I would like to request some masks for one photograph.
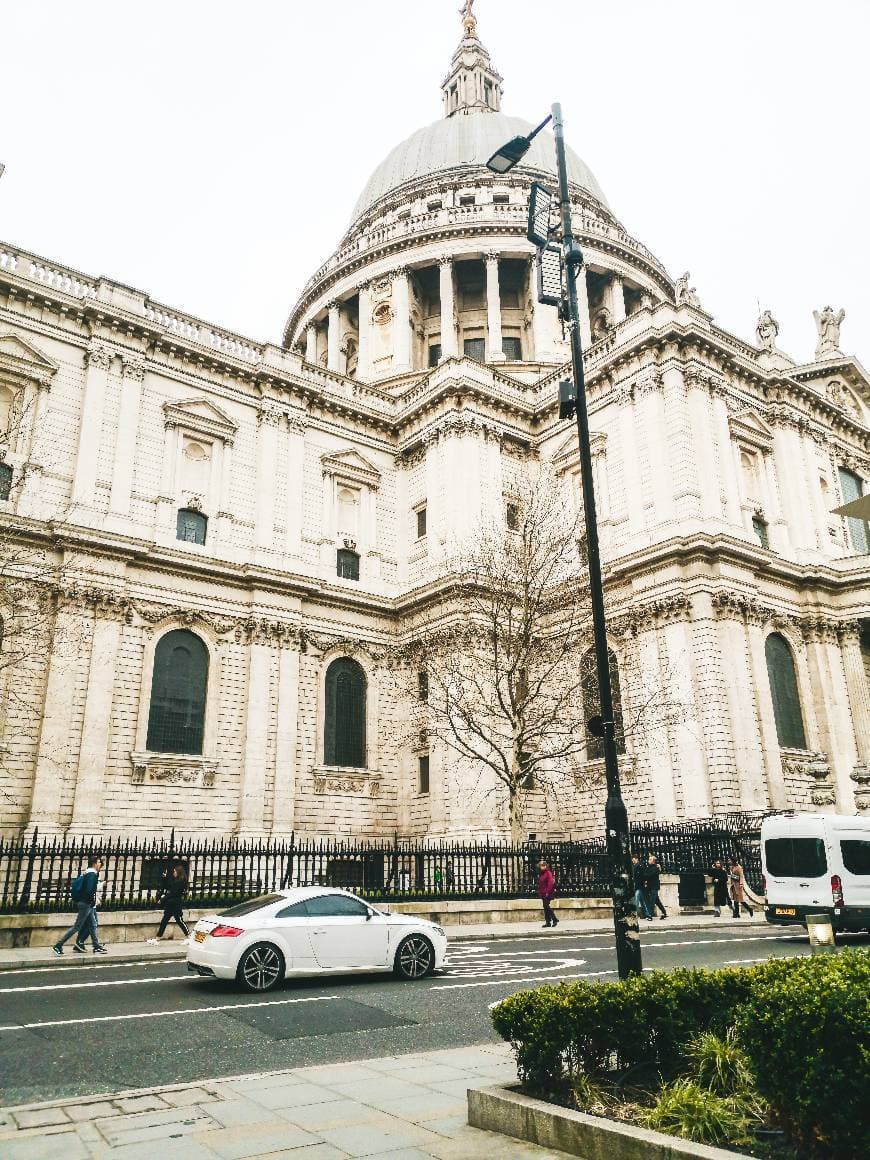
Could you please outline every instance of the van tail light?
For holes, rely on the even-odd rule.
[[[241,928],[225,925],[218,925],[209,932],[212,938],[233,938],[241,935],[245,932]]]
[[[831,887],[834,907],[842,907],[844,902],[843,895],[842,882],[839,875],[831,875]]]

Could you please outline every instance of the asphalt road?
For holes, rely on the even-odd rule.
[[[539,983],[577,978],[615,979],[613,948],[607,935],[542,932],[538,935],[453,944],[446,972],[416,983],[400,982],[385,974],[294,980],[264,997],[242,993],[233,984],[189,976],[182,960],[160,960],[114,966],[105,958],[85,967],[63,965],[1,972],[0,986],[0,1103],[7,1105],[198,1080],[472,1044],[493,1038],[488,1006],[511,993]],[[723,917],[721,928],[669,930],[658,923],[644,925],[644,964],[647,969],[753,963],[769,957],[808,954],[806,934],[744,925]]]

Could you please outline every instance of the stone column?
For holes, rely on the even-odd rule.
[[[451,258],[444,257],[439,261],[440,317],[440,333],[441,355],[442,360],[458,356],[458,344],[455,313],[455,297],[453,275],[453,262]]]
[[[727,658],[728,676],[723,683],[728,705],[739,793],[738,809],[750,811],[765,809],[769,806],[763,744],[757,707],[753,697],[753,684],[746,629],[744,625],[728,608],[723,608],[718,623],[719,649],[722,657]]]
[[[702,817],[711,813],[711,796],[705,751],[698,736],[692,731],[679,725],[671,731],[671,751],[680,774],[682,803],[684,814],[689,817]],[[693,707],[697,704],[694,687],[695,675],[694,647],[688,623],[674,620],[663,625],[662,632],[666,644],[669,670],[669,684],[679,703]]]
[[[666,728],[652,726],[642,730],[639,746],[645,751],[656,817],[663,819],[677,817],[677,809],[674,782]],[[636,640],[637,658],[642,689],[641,695],[645,697],[662,687],[663,681],[669,681],[669,675],[663,671],[658,644],[658,631],[654,624],[638,632]]]
[[[299,417],[291,416],[288,421],[288,434],[286,442],[287,484],[285,523],[285,554],[298,560],[302,551],[302,514],[304,475],[305,443],[304,438],[304,422]]]
[[[340,347],[340,337],[341,315],[340,305],[337,301],[333,301],[328,304],[327,364],[328,371],[339,372],[341,356]]]
[[[219,509],[217,513],[217,543],[227,546],[231,545],[233,520],[231,491],[232,483],[232,445],[229,441],[214,445],[219,448],[220,460],[220,468]]]
[[[728,678],[732,678],[732,657],[722,653],[714,605],[708,593],[697,593],[692,600],[692,621],[687,627],[691,644],[701,730],[704,747],[713,813],[729,812],[740,809],[740,792],[735,750],[735,740],[732,732],[727,693]]]
[[[407,268],[399,268],[394,272],[392,283],[393,314],[392,327],[393,349],[393,369],[397,374],[411,369],[410,291]]]
[[[177,430],[173,424],[166,424],[164,428],[163,451],[161,470],[160,494],[157,498],[155,508],[155,536],[172,536],[174,532],[173,522],[176,508],[175,483],[175,465],[177,441]]]
[[[766,664],[762,623],[756,618],[749,617],[747,627],[753,683],[762,742],[762,749],[767,779],[769,804],[772,809],[784,809],[788,807],[787,795]]]
[[[715,435],[713,417],[711,413],[709,392],[707,386],[698,376],[687,377],[688,395],[687,399],[692,448],[693,452],[695,484],[699,492],[699,515],[706,521],[713,519],[722,520],[722,505],[714,467],[716,460]]]
[[[870,809],[870,694],[860,640],[859,625],[851,622],[840,629],[840,644],[843,668],[858,760],[849,778],[855,783],[854,795],[856,807],[860,813],[867,813]]]
[[[266,767],[266,751],[268,739],[271,693],[271,650],[261,635],[259,630],[255,628],[249,647],[249,662],[246,707],[245,746],[240,791],[238,834],[256,836],[262,834],[264,829],[264,806]]]
[[[94,506],[98,456],[108,375],[114,356],[109,348],[99,343],[92,343],[85,355],[86,362],[85,381],[79,427],[79,437],[72,491],[72,502],[76,507],[89,508]]]
[[[122,380],[109,509],[109,522],[120,521],[122,525],[130,515],[130,504],[133,482],[140,404],[146,363],[139,357],[124,355],[122,359]]]
[[[588,296],[588,289],[585,264],[579,268],[577,272],[576,285],[578,301],[579,329],[584,352],[592,344],[591,331],[591,325]]]
[[[265,400],[258,414],[258,445],[255,543],[258,550],[273,551],[275,493],[276,489],[278,429],[281,422],[281,410]]]
[[[50,382],[46,380],[36,383],[25,404],[25,414],[29,413],[32,406],[32,417],[26,433],[26,457],[28,466],[23,481],[23,485],[16,509],[20,514],[38,519],[40,512],[40,500],[43,494],[42,481],[44,466],[42,450],[45,444],[46,419]]]
[[[743,524],[738,477],[735,466],[730,428],[728,420],[727,397],[727,387],[723,384],[715,384],[711,387],[713,418],[716,441],[718,445],[718,460],[721,477],[721,485],[725,500],[725,518],[734,531],[739,531],[743,536]]]
[[[70,741],[75,703],[74,695],[81,666],[81,641],[87,630],[83,610],[64,601],[59,604],[55,613],[35,771],[28,826],[31,830],[38,826],[41,833],[59,833],[64,828],[61,821],[62,787],[72,778],[73,770],[70,758]]]
[[[296,757],[299,698],[299,653],[295,634],[288,633],[279,654],[278,693],[272,836],[276,839],[287,835],[294,830],[295,810],[295,793],[297,772]]]
[[[97,607],[93,626],[90,664],[70,830],[76,833],[97,835],[102,825],[109,730],[112,707],[116,657],[122,630],[121,616],[113,609],[106,611]]]
[[[854,783],[850,780],[858,755],[851,717],[847,683],[845,677],[843,659],[838,640],[838,626],[833,622],[821,618],[805,626],[804,633],[807,644],[807,655],[821,748],[829,761],[836,785],[838,812],[852,813]]]
[[[790,546],[787,522],[784,518],[774,456],[771,450],[764,452],[762,456],[762,469],[764,473],[768,507],[766,513],[769,522],[771,546],[779,552],[787,552]]]
[[[653,522],[659,524],[674,521],[674,509],[672,476],[665,424],[665,414],[662,375],[655,369],[649,371],[636,383],[636,391],[639,396],[639,422],[646,438],[651,478],[651,489],[653,501]]]
[[[306,327],[305,334],[305,361],[313,365],[317,365],[317,332],[316,325],[312,322]]]
[[[357,379],[361,381],[368,381],[371,377],[371,346],[370,339],[371,317],[371,304],[369,283],[359,286],[358,297],[358,341],[357,364]]]
[[[505,357],[502,347],[502,326],[499,279],[498,252],[493,251],[486,254],[487,341],[487,360],[491,362],[504,361]]]
[[[796,429],[790,427],[776,426],[773,433],[775,466],[778,478],[788,484],[783,489],[782,496],[791,542],[798,549],[814,548],[817,542],[809,496],[807,492],[800,437]]]
[[[633,535],[642,531],[645,525],[638,457],[636,425],[637,421],[633,387],[621,391],[618,397],[618,415],[624,500],[629,534]]]
[[[815,442],[809,433],[805,433],[802,440],[806,465],[805,481],[810,503],[810,519],[814,530],[816,546],[821,553],[830,554],[831,541],[828,529],[828,513],[825,507],[820,482],[820,468]]]
[[[608,304],[612,322],[616,326],[626,318],[624,291],[624,281],[622,276],[618,274],[612,274],[609,283]]]
[[[428,437],[425,444],[425,470],[427,517],[426,553],[429,561],[437,561],[443,554],[444,522],[443,518],[441,485],[443,480],[443,474],[440,470],[439,459],[441,454],[438,434]]]

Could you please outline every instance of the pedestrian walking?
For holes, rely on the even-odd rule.
[[[442,893],[442,872],[440,867],[436,866],[433,873],[435,891],[438,893]]]
[[[186,866],[180,861],[169,866],[163,878],[161,900],[163,914],[156,937],[148,940],[149,944],[155,944],[162,939],[170,920],[174,919],[186,937],[189,937],[190,932],[183,915],[183,905],[188,887],[188,878]]]
[[[74,952],[85,953],[86,949],[84,941],[90,935],[93,953],[105,954],[108,950],[99,940],[96,916],[97,895],[99,883],[99,876],[103,866],[103,860],[98,854],[89,858],[87,869],[75,878],[71,886],[71,897],[76,902],[78,912],[75,922],[53,946],[53,952],[60,957],[63,953],[63,945],[75,935]]]
[[[455,875],[453,865],[450,861],[446,867],[445,877],[446,887],[448,891],[453,891],[455,884]]]
[[[721,916],[723,907],[727,907],[729,903],[728,891],[729,875],[723,866],[721,859],[715,859],[708,873],[713,883],[713,898],[714,912],[717,917]]]
[[[646,917],[652,921],[656,908],[661,912],[660,917],[663,921],[667,917],[667,913],[659,897],[661,882],[660,883],[661,870],[655,855],[650,853],[644,873],[644,892],[646,900]]]
[[[557,927],[558,921],[551,906],[556,890],[556,886],[554,874],[546,862],[542,860],[539,864],[538,895],[542,902],[544,916],[545,920],[544,927]]]
[[[729,892],[732,904],[732,912],[735,919],[740,919],[740,910],[741,904],[751,917],[754,912],[746,901],[745,894],[746,888],[745,873],[736,856],[730,858],[729,877]]]
[[[652,915],[647,913],[646,899],[644,895],[645,881],[645,867],[636,853],[631,855],[632,869],[632,880],[634,891],[634,904],[638,917],[652,918]]]

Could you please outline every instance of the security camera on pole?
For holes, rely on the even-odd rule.
[[[570,334],[574,383],[560,383],[559,400],[560,418],[576,417],[587,542],[588,568],[600,713],[586,724],[590,734],[602,738],[607,792],[605,815],[607,849],[611,867],[611,889],[619,978],[642,973],[639,927],[634,905],[628,818],[620,787],[598,537],[576,282],[583,260],[581,249],[573,238],[561,105],[554,103],[551,114],[526,137],[514,137],[491,157],[486,165],[496,173],[504,173],[513,168],[527,152],[534,137],[552,120],[555,139],[561,223],[561,246],[553,243],[550,216],[554,195],[536,182],[531,188],[527,237],[538,247],[538,301],[557,305]]]

